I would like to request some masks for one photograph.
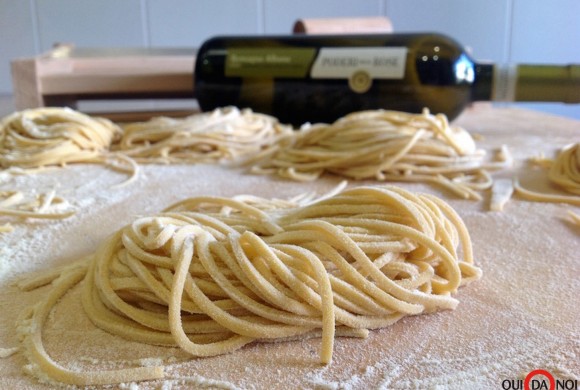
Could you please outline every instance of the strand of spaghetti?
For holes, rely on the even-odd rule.
[[[568,216],[569,216],[571,221],[575,224],[579,226],[580,226],[580,215],[569,210],[568,212]]]
[[[197,288],[198,286],[190,283],[190,287],[192,287],[195,294],[192,298],[210,317],[223,326],[236,334],[253,338],[288,337],[304,333],[310,330],[308,327],[294,326],[282,324],[263,324],[258,321],[251,321],[250,317],[244,318],[233,316],[218,308],[214,304],[203,292]],[[198,245],[205,246],[209,244],[206,237],[201,236],[197,238]]]
[[[316,318],[289,314],[285,311],[263,304],[244,293],[229,280],[225,277],[223,272],[216,263],[214,257],[210,252],[215,251],[220,254],[219,250],[215,245],[210,249],[211,244],[198,249],[200,253],[199,258],[204,267],[206,268],[211,276],[236,302],[249,311],[259,316],[272,321],[276,321],[287,324],[310,328],[321,327],[321,322]]]
[[[56,193],[53,189],[52,191],[48,192],[49,193],[41,194],[39,197],[40,204],[37,209],[36,211],[39,213],[43,213],[47,211],[47,210],[51,205],[55,199]]]
[[[6,208],[19,204],[23,200],[24,196],[23,192],[17,191],[2,191],[0,194],[5,198],[1,200],[0,201],[0,207],[5,208]]]
[[[286,251],[297,258],[300,258],[308,262],[313,269],[315,274],[315,279],[318,286],[318,294],[321,300],[314,299],[311,304],[319,309],[322,315],[322,342],[320,356],[320,360],[322,364],[327,364],[331,362],[334,342],[335,328],[335,311],[333,299],[333,293],[328,274],[326,270],[317,257],[305,249],[293,246],[294,247],[287,247]],[[255,241],[262,241],[254,239],[257,237],[248,233],[246,237],[251,237]]]
[[[381,288],[392,296],[401,300],[414,301],[418,303],[427,303],[447,305],[448,301],[438,299],[436,295],[427,295],[417,292],[412,292],[405,290],[389,279],[374,266],[366,254],[343,232],[331,224],[323,221],[306,221],[290,226],[287,230],[300,229],[310,230],[309,234],[321,233],[324,238],[351,255],[373,278]],[[452,258],[451,254],[429,237],[412,228],[387,222],[368,220],[361,220],[363,225],[387,229],[409,237],[427,247],[440,256],[449,272],[449,280],[438,282],[433,279],[432,284],[436,283],[440,291],[434,291],[440,293],[444,290],[454,292],[460,281],[459,268]]]
[[[337,310],[336,321],[351,326],[345,319],[350,313],[364,315],[371,315],[379,313],[389,314],[393,313],[384,309],[378,305],[347,283],[329,274],[328,276],[333,293],[333,300]],[[303,283],[308,287],[315,291],[318,285],[317,281],[307,271],[303,271],[292,267],[293,274]],[[283,262],[292,263],[293,258],[284,251],[295,247],[282,244],[277,244],[271,246],[276,254]],[[304,244],[304,248],[311,251],[313,249]],[[339,313],[343,318],[338,318]]]
[[[56,302],[70,289],[81,281],[86,273],[86,269],[81,268],[65,273],[53,284],[53,288],[44,300],[39,303],[31,313],[29,334],[25,335],[24,342],[26,352],[39,367],[53,380],[80,386],[109,384],[112,380],[118,383],[163,378],[164,374],[163,366],[129,368],[110,371],[98,371],[78,372],[63,368],[53,361],[44,348],[41,334],[44,323]]]
[[[134,159],[121,153],[114,153],[108,154],[104,157],[105,164],[113,169],[130,175],[128,179],[123,182],[114,185],[113,188],[119,188],[128,185],[136,180],[138,176],[139,172],[139,166]],[[128,167],[124,167],[111,163],[112,159],[117,159],[125,163]]]
[[[7,358],[13,355],[19,351],[19,349],[18,347],[8,348],[1,348],[0,346],[0,359],[2,359]]]
[[[95,273],[95,283],[102,296],[103,303],[112,309],[122,313],[134,321],[148,328],[167,332],[169,328],[166,319],[163,315],[146,311],[133,306],[124,301],[115,293],[108,275],[108,268],[114,257],[112,252],[116,249],[114,244],[118,239],[118,235],[115,235],[111,243],[98,251],[95,257],[96,262]]]
[[[86,277],[83,284],[82,302],[84,311],[94,325],[101,329],[129,340],[156,345],[169,346],[176,346],[175,342],[170,334],[157,331],[145,327],[131,320],[126,316],[112,311],[108,309],[101,299],[94,280],[94,263],[91,263]]]
[[[11,224],[7,223],[6,224],[0,225],[0,233],[8,233],[13,231],[14,229],[14,228]]]
[[[52,211],[59,206],[66,206],[67,202],[63,198],[56,196],[54,191],[44,194],[37,195],[35,200],[30,200],[26,199],[23,193],[19,191],[0,191],[0,215],[26,218],[49,219],[62,219],[67,218],[75,214],[75,210],[56,212]]]
[[[46,219],[62,219],[67,218],[75,214],[75,211],[71,211],[59,213],[45,213],[33,211],[19,210],[0,208],[0,215],[12,216],[19,217],[27,218]]]
[[[502,211],[505,205],[511,199],[514,189],[513,180],[507,179],[497,179],[493,184],[491,197],[490,202],[490,211]]]
[[[86,256],[63,267],[59,267],[40,271],[27,275],[16,282],[16,284],[22,291],[30,291],[49,284],[59,277],[64,272],[68,270],[77,268],[79,266],[86,266],[91,259],[91,256]]]
[[[268,280],[258,271],[246,254],[239,240],[233,239],[231,242],[233,253],[240,266],[241,269],[258,291],[263,298],[269,303],[275,306],[283,308],[288,311],[295,314],[305,316],[312,316],[318,313],[309,305],[300,301],[291,290],[292,295],[286,295],[284,291],[276,288],[275,285],[278,282],[274,279]]]
[[[556,203],[565,203],[577,206],[580,206],[580,197],[571,195],[548,194],[527,189],[521,186],[516,179],[514,182],[514,189],[517,194],[521,197],[527,200],[535,201],[539,202]]]
[[[178,249],[174,243],[172,250],[177,261],[172,289],[172,295],[169,304],[169,310],[168,314],[171,333],[179,347],[195,356],[212,356],[236,350],[253,341],[254,339],[250,337],[240,336],[235,335],[226,340],[206,345],[196,344],[189,339],[183,329],[181,322],[181,301],[187,277],[187,272],[193,253],[194,240],[190,237],[185,237],[180,243]]]

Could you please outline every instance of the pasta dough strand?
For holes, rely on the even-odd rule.
[[[580,143],[575,143],[562,148],[554,160],[544,159],[536,159],[536,163],[549,167],[548,179],[559,187],[573,195],[565,195],[551,194],[530,190],[525,188],[516,180],[514,184],[514,188],[517,194],[521,197],[528,200],[541,202],[564,203],[580,206]]]
[[[66,200],[56,195],[55,191],[39,194],[32,199],[27,198],[24,193],[17,191],[0,191],[0,217],[3,216],[21,218],[46,219],[62,219],[67,218],[75,214],[75,210],[72,209]],[[9,232],[13,230],[12,225],[8,224],[0,225],[0,232]]]

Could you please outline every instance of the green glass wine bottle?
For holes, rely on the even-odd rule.
[[[572,103],[580,103],[580,65],[522,65],[507,67],[475,62],[456,41],[444,35],[432,33],[411,34],[349,35],[236,36],[212,38],[204,43],[198,52],[195,65],[194,92],[202,111],[231,105],[273,115],[283,122],[298,125],[308,122],[331,122],[353,111],[380,109],[420,112],[426,107],[434,113],[444,113],[452,120],[472,101],[554,101]]]

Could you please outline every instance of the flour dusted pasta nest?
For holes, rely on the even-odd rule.
[[[13,166],[27,168],[31,168],[52,165],[59,165],[74,162],[90,161],[99,156],[109,148],[115,137],[119,136],[120,128],[109,120],[102,118],[91,117],[74,110],[67,108],[48,107],[19,111],[5,117],[0,121],[0,166],[5,168]]]
[[[223,161],[246,162],[251,159],[258,158],[282,137],[292,134],[291,127],[280,124],[276,118],[246,109],[241,110],[234,107],[224,107],[205,113],[198,113],[185,118],[158,117],[145,122],[135,123],[124,125],[124,134],[118,148],[124,154],[140,162],[183,163],[213,163]]]
[[[580,206],[580,143],[575,143],[566,146],[559,151],[555,159],[547,159],[542,157],[530,159],[533,164],[538,164],[549,168],[548,179],[560,188],[574,195],[562,195],[535,191],[527,189],[521,186],[516,179],[514,188],[521,198],[533,201],[559,203],[567,203],[573,205]],[[574,223],[578,223],[578,218],[573,218]]]
[[[554,183],[569,192],[580,196],[580,143],[576,143],[567,146],[562,149],[552,164],[548,175],[549,179]]]
[[[444,114],[432,115],[426,109],[420,115],[396,111],[373,110],[351,113],[331,124],[317,124],[304,126],[293,138],[283,140],[285,144],[267,158],[252,167],[254,173],[273,174],[301,181],[316,180],[322,173],[327,172],[355,179],[373,179],[383,181],[410,181],[433,182],[444,186],[463,197],[481,199],[475,190],[490,189],[492,181],[487,171],[507,167],[512,163],[506,147],[501,149],[497,161],[485,161],[485,151],[478,149],[471,135],[463,128],[449,125]]]
[[[177,346],[195,356],[212,356],[231,352],[249,343],[310,337],[322,334],[320,358],[323,363],[330,363],[335,336],[365,337],[369,330],[388,326],[405,316],[455,308],[458,302],[452,295],[461,286],[480,277],[481,271],[474,265],[469,235],[461,219],[451,207],[435,196],[411,193],[399,187],[358,187],[308,204],[242,197],[231,198],[201,197],[187,199],[154,216],[139,218],[110,237],[89,260],[74,264],[54,274],[27,281],[24,287],[31,288],[50,281],[59,275],[46,299],[31,310],[20,326],[29,360],[48,376],[62,382],[78,385],[115,383],[160,378],[164,375],[162,366],[129,368],[112,371],[77,372],[60,367],[44,350],[40,333],[43,323],[54,305],[67,290],[83,280],[82,302],[86,314],[97,327],[130,340],[162,346]]]

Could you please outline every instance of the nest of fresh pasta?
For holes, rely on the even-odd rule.
[[[215,197],[190,198],[176,204],[157,215],[139,218],[111,236],[88,258],[51,273],[24,280],[19,286],[29,289],[52,282],[51,291],[44,300],[27,312],[19,328],[29,361],[52,379],[74,385],[106,384],[163,378],[163,366],[126,368],[113,371],[76,372],[62,367],[44,350],[41,333],[46,318],[62,295],[77,284],[82,283],[82,303],[86,314],[97,327],[129,340],[164,346],[177,346],[195,357],[213,356],[232,352],[250,343],[321,337],[320,359],[323,364],[331,361],[335,336],[366,337],[369,330],[386,327],[406,316],[455,308],[458,302],[452,295],[461,286],[480,277],[482,271],[474,264],[469,235],[461,219],[449,205],[433,195],[412,193],[397,187],[361,187],[328,194],[321,199],[296,201],[270,200],[252,197],[219,198]]]

